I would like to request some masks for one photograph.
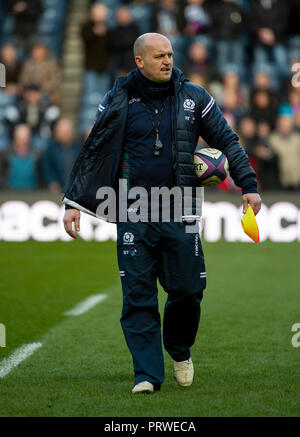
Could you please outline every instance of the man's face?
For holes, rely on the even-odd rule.
[[[91,21],[96,22],[105,22],[107,21],[108,9],[106,5],[104,4],[99,3],[95,3],[92,7],[90,11],[90,15]]]
[[[290,116],[283,116],[283,115],[279,117],[277,121],[277,127],[280,133],[284,135],[287,135],[291,133],[293,129],[293,118]]]
[[[41,62],[47,59],[48,55],[48,48],[42,45],[36,45],[32,50],[32,57],[35,61],[40,62]]]
[[[63,146],[69,147],[72,143],[73,137],[73,128],[72,124],[69,120],[61,119],[57,124],[55,128],[54,135],[55,139]]]
[[[1,53],[2,62],[4,62],[4,64],[8,64],[8,65],[13,63],[16,61],[17,55],[16,49],[11,44],[7,44],[2,48]]]
[[[149,79],[153,81],[162,83],[170,80],[172,74],[173,60],[173,52],[171,44],[166,38],[160,37],[151,37],[147,42],[144,47],[141,55],[135,57],[136,63],[142,74]]]
[[[17,126],[14,132],[14,149],[15,153],[19,156],[25,156],[29,153],[31,135],[29,127],[26,125],[20,125],[18,126]]]

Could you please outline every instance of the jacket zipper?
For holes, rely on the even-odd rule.
[[[177,129],[177,125],[176,120],[177,122],[177,117],[178,107],[177,109],[178,103],[178,98],[179,90],[181,89],[182,81],[180,81],[179,85],[175,91],[173,98],[174,103],[172,107],[172,124],[173,130],[172,134],[173,138],[173,151],[175,159],[175,169],[174,167],[175,172],[176,186],[179,186],[178,175],[178,158],[177,137],[177,133],[176,135]]]

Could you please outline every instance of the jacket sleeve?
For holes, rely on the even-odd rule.
[[[205,89],[202,89],[202,95],[200,111],[200,125],[199,134],[208,145],[222,151],[226,156],[228,160],[230,174],[237,186],[242,188],[243,194],[251,192],[257,192],[257,184],[254,170],[252,168],[249,162],[248,156],[238,141],[239,139],[235,132],[231,129],[214,99]]]

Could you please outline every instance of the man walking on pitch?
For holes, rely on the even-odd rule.
[[[199,184],[193,165],[193,155],[200,135],[211,146],[223,151],[228,158],[230,173],[236,185],[242,188],[244,212],[249,203],[257,215],[262,202],[258,193],[255,175],[235,133],[231,130],[212,97],[205,89],[189,82],[178,68],[173,67],[173,53],[170,41],[162,35],[155,33],[140,35],[134,45],[134,56],[137,69],[124,77],[118,78],[113,88],[108,92],[100,106],[94,126],[74,166],[69,182],[65,188],[64,202],[66,206],[64,221],[65,229],[71,237],[78,238],[72,227],[74,221],[75,231],[79,232],[80,210],[95,215],[100,202],[96,193],[100,187],[110,187],[116,190],[120,179],[127,180],[128,188],[143,187],[149,195],[152,187],[178,187],[184,192],[186,187],[196,188]],[[181,222],[175,221],[171,203],[171,219],[167,222],[161,219],[162,207],[159,203],[160,220],[155,222],[146,220],[135,222],[117,220],[117,240],[118,260],[123,292],[123,305],[121,322],[125,338],[132,356],[135,375],[133,393],[152,392],[159,389],[164,379],[164,367],[157,297],[157,278],[167,294],[163,323],[163,343],[174,362],[174,375],[178,383],[185,387],[192,384],[194,372],[190,349],[194,343],[200,318],[200,304],[206,284],[206,273],[203,253],[198,231],[187,233],[183,217]],[[193,196],[193,208],[196,200]]]

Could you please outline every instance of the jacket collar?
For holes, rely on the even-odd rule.
[[[116,92],[119,88],[126,89],[130,86],[134,79],[136,72],[137,71],[133,70],[127,76],[119,77],[116,81],[113,88]],[[174,67],[173,66],[171,79],[174,83],[175,90],[178,91],[182,86],[184,82],[188,81],[188,80],[180,69],[176,67]]]

